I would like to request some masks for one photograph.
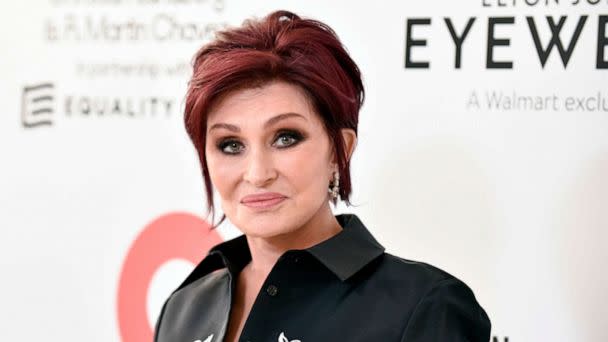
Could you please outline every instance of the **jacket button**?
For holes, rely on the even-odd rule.
[[[278,288],[274,285],[270,285],[266,288],[266,292],[271,296],[275,296],[278,292]]]

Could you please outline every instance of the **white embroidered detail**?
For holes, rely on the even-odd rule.
[[[299,340],[290,340],[286,337],[285,336],[284,332],[282,332],[279,337],[278,340],[278,342],[302,342]]]
[[[207,337],[204,341],[199,340],[193,341],[196,342],[211,342],[214,335],[215,334],[211,334],[211,335]]]

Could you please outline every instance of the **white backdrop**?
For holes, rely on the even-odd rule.
[[[334,28],[362,70],[368,97],[360,115],[359,143],[353,159],[354,207],[337,209],[358,214],[388,251],[405,258],[426,261],[445,269],[468,283],[492,320],[492,337],[497,341],[607,341],[608,276],[604,271],[608,255],[608,155],[608,26],[608,0],[591,0],[341,1],[139,0],[32,0],[6,2],[0,14],[0,148],[0,341],[146,341],[163,301],[211,245],[240,233],[228,223],[209,234],[203,221],[205,201],[199,165],[182,123],[183,101],[193,53],[216,29],[281,8],[324,21]],[[562,32],[543,66],[536,48],[532,26],[536,27],[543,51],[552,39],[548,15]],[[455,47],[445,17],[460,37],[469,19],[475,18],[461,48],[460,68],[455,68]],[[512,68],[496,69],[487,63],[489,49],[494,62],[512,62]],[[407,49],[411,63],[429,62],[428,68],[406,67]],[[565,67],[558,51],[570,56]],[[577,40],[572,40],[578,23],[581,27]]]

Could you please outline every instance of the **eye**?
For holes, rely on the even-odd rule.
[[[223,153],[231,155],[235,155],[239,153],[243,149],[243,145],[239,142],[236,140],[231,139],[227,139],[220,142],[217,146],[219,150]]]
[[[284,148],[289,147],[295,145],[300,142],[303,138],[302,134],[298,132],[294,131],[284,131],[279,133],[276,140],[275,141],[275,145],[279,147],[280,148]]]

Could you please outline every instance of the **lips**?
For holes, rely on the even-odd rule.
[[[265,209],[273,207],[284,201],[287,197],[279,193],[269,192],[264,193],[254,194],[245,196],[241,199],[241,203],[249,207],[259,209]]]

